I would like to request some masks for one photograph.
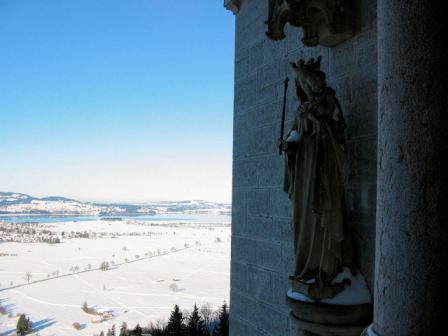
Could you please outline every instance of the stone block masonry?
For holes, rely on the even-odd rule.
[[[232,336],[269,336],[298,335],[294,320],[290,317],[285,295],[294,262],[291,227],[292,207],[282,188],[283,178],[283,158],[279,156],[276,147],[280,132],[280,123],[283,92],[283,82],[286,76],[294,78],[289,63],[304,58],[322,56],[322,70],[326,72],[329,85],[335,89],[342,105],[348,126],[347,132],[349,148],[346,165],[346,183],[349,223],[354,229],[354,241],[360,269],[366,277],[369,285],[373,290],[375,239],[376,179],[377,154],[377,74],[376,1],[361,1],[357,13],[357,35],[332,49],[321,47],[306,48],[300,43],[301,29],[287,27],[286,39],[275,42],[268,39],[265,34],[268,11],[268,1],[254,0],[242,0],[236,18],[235,85],[234,120],[233,185],[231,293],[231,311],[230,332]],[[295,96],[293,82],[289,83],[287,125],[291,123],[298,105]]]

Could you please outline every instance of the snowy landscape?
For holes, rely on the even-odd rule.
[[[19,314],[24,313],[34,322],[34,330],[40,335],[97,335],[114,325],[118,327],[125,322],[131,327],[167,319],[174,305],[178,304],[181,309],[191,310],[195,303],[200,307],[207,304],[215,310],[229,300],[230,278],[230,216],[219,214],[229,208],[220,204],[204,209],[205,203],[187,202],[144,205],[149,209],[159,209],[158,215],[151,216],[93,217],[77,217],[25,216],[32,201],[21,203],[11,199],[22,196],[3,198],[0,209],[5,212],[14,209],[21,209],[18,214],[0,215],[0,336],[13,335]],[[78,201],[49,199],[42,202],[65,204]],[[168,209],[168,205],[182,210],[171,213]],[[84,208],[86,215],[92,215],[92,208]],[[82,309],[83,305],[88,305],[89,313]],[[195,209],[188,209],[188,205],[196,205]],[[74,328],[75,322],[79,326],[80,331]]]

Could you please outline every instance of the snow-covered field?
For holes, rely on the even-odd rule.
[[[138,323],[145,325],[149,322],[167,318],[174,305],[178,304],[183,309],[191,309],[194,303],[200,305],[208,303],[217,308],[225,301],[229,302],[230,274],[230,225],[217,225],[193,224],[175,225],[168,223],[156,226],[144,225],[140,222],[102,221],[51,223],[52,232],[87,231],[106,234],[105,238],[87,239],[83,238],[63,239],[61,244],[31,243],[0,243],[0,305],[7,309],[7,314],[0,317],[0,335],[13,335],[18,313],[26,313],[34,323],[40,335],[96,335],[102,330],[107,331],[114,323],[118,328],[124,321],[131,327]],[[92,316],[82,312],[81,305],[86,301],[90,307],[112,309],[114,317],[99,324],[92,323]],[[102,261],[108,261],[111,269],[104,271],[97,269]],[[76,321],[84,328],[78,332],[71,325]],[[27,272],[31,273],[30,284],[24,279]],[[122,233],[114,238],[112,233]],[[177,289],[170,288],[173,283]]]

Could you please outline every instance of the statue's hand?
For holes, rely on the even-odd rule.
[[[284,140],[280,138],[279,140],[278,138],[277,147],[278,149],[282,151],[283,151],[284,143],[285,141]]]
[[[282,151],[287,154],[293,154],[297,152],[298,144],[297,142],[291,142],[283,141],[282,146]]]

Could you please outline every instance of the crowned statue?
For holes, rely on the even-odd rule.
[[[345,124],[342,112],[334,90],[326,85],[326,74],[320,70],[321,59],[307,61],[301,60],[292,64],[296,76],[295,81],[296,91],[300,104],[291,130],[284,139],[281,139],[280,147],[285,159],[284,191],[288,194],[293,206],[293,222],[295,265],[294,274],[290,276],[292,290],[318,300],[332,298],[342,291],[346,285],[350,283],[349,277],[339,276],[345,268],[354,272],[350,233],[347,227],[342,167],[343,158],[347,148],[344,136]]]

